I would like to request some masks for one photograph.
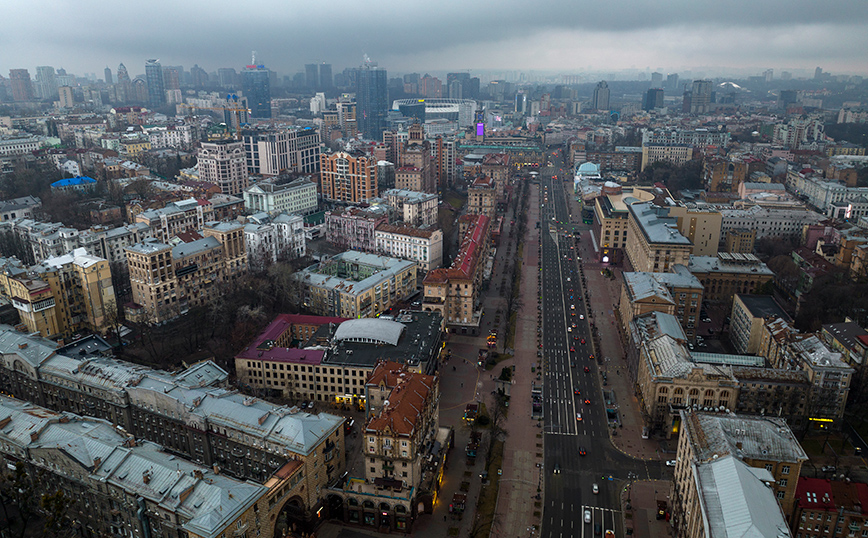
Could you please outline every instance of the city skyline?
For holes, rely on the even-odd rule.
[[[203,65],[209,72],[221,67],[240,68],[249,63],[252,49],[257,51],[257,62],[286,75],[303,72],[305,64],[327,62],[339,69],[359,66],[365,53],[394,74],[416,71],[503,70],[570,72],[663,71],[702,70],[709,75],[772,69],[810,72],[816,65],[831,73],[868,74],[861,52],[868,49],[868,13],[863,3],[852,0],[831,5],[804,1],[718,4],[676,2],[624,5],[616,12],[598,4],[546,3],[527,14],[527,5],[516,2],[480,2],[459,7],[442,6],[437,10],[390,1],[378,2],[379,9],[360,9],[347,1],[330,4],[332,15],[311,4],[293,3],[289,9],[261,0],[238,12],[197,1],[180,4],[157,2],[114,10],[84,10],[59,2],[48,0],[35,4],[21,4],[5,10],[7,24],[0,41],[5,53],[0,72],[51,64],[76,74],[95,73],[123,62],[139,75],[147,58],[160,58],[163,65]],[[47,32],[40,20],[48,12],[76,32],[73,40],[66,34]],[[118,18],[128,19],[126,24],[115,24]]]

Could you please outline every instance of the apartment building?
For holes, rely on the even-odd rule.
[[[324,260],[298,272],[295,276],[301,284],[305,307],[315,314],[350,318],[375,317],[416,292],[417,264],[413,262],[350,250]]]
[[[353,204],[364,203],[377,196],[378,191],[376,159],[369,157],[359,150],[349,153],[340,151],[330,154],[320,154],[320,193],[325,200]]]
[[[442,318],[435,313],[401,311],[397,315],[353,320],[342,318],[314,316],[279,316],[241,352],[234,358],[239,381],[273,396],[298,400],[322,402],[332,405],[347,405],[358,409],[366,403],[365,384],[380,361],[387,360],[406,365],[410,370],[430,374],[435,371],[442,343]]]
[[[306,532],[313,530],[317,520],[316,510],[324,507],[326,488],[337,481],[345,467],[343,428],[343,418],[325,413],[309,414],[295,408],[281,407],[225,389],[229,375],[210,361],[199,363],[177,373],[164,372],[110,358],[112,349],[103,339],[89,337],[59,349],[55,342],[13,331],[11,327],[0,326],[0,389],[44,407],[92,416],[119,426],[136,438],[153,442],[193,462],[242,480],[251,480],[270,488],[266,503],[259,506],[263,534],[273,533],[274,519],[265,517],[270,509],[278,512],[289,503],[288,520]],[[167,460],[173,470],[184,462]]]
[[[245,211],[252,213],[264,212],[273,215],[281,213],[306,215],[315,212],[318,206],[317,186],[311,176],[283,182],[283,176],[278,177],[257,182],[245,189],[243,193]]]
[[[201,230],[207,220],[211,220],[209,214],[210,206],[192,197],[185,200],[169,202],[161,209],[151,209],[143,211],[135,215],[135,222],[147,225],[152,232],[152,236],[159,241],[167,242],[178,234],[184,232]]]
[[[678,443],[675,472],[670,493],[673,508],[672,523],[678,535],[696,538],[739,532],[746,535],[774,538],[789,535],[786,523],[796,492],[802,465],[808,458],[785,421],[777,418],[681,411],[682,430]]]
[[[468,207],[467,212],[471,214],[478,214],[485,215],[492,219],[495,215],[497,198],[494,181],[490,178],[485,176],[481,176],[474,179],[468,188]]]
[[[675,265],[672,273],[622,272],[622,291],[618,309],[622,326],[626,329],[634,318],[652,311],[658,311],[675,316],[681,325],[688,340],[694,341],[703,297],[703,286],[683,265]]]
[[[736,294],[750,294],[759,292],[764,285],[774,279],[774,273],[753,254],[745,254],[725,253],[721,252],[714,256],[691,256],[687,265],[688,269],[703,285],[705,292],[705,299],[712,301],[721,301],[730,304]]]
[[[289,128],[264,128],[248,129],[241,132],[246,156],[248,173],[254,175],[276,176],[287,173],[298,173],[311,174],[319,171],[321,145],[319,131],[312,127],[293,127]]]
[[[683,203],[668,204],[668,216],[676,219],[676,225],[680,233],[690,241],[693,246],[691,254],[697,256],[713,256],[717,254],[721,236],[722,214],[717,210],[712,208],[689,206]]]
[[[233,532],[242,528],[252,533],[261,533],[270,527],[263,501],[261,514],[256,504],[265,500],[270,489],[254,482],[242,481],[179,458],[150,441],[140,442],[105,420],[84,417],[67,412],[58,412],[0,395],[0,420],[6,425],[5,433],[0,434],[0,451],[10,466],[22,465],[30,477],[41,477],[33,483],[37,497],[63,491],[71,505],[65,510],[83,535],[122,536],[187,536],[193,538],[205,538]],[[179,492],[173,502],[165,502],[169,490]],[[70,447],[86,447],[71,451]],[[29,432],[23,436],[15,432]]]
[[[467,220],[471,221],[463,237],[459,252],[450,267],[430,270],[423,282],[422,310],[439,312],[451,330],[461,334],[479,334],[481,318],[479,295],[485,276],[485,265],[488,258],[491,240],[490,219],[484,215],[473,215]]]
[[[370,207],[366,209],[351,207],[342,210],[326,211],[325,217],[326,241],[337,248],[363,251],[368,252],[376,252],[377,248],[376,230],[378,226],[389,223],[389,211],[382,207]]]
[[[0,221],[6,221],[18,219],[29,219],[34,217],[34,212],[40,209],[42,205],[41,200],[37,197],[27,196],[17,198],[8,200],[0,201]]]
[[[598,251],[598,261],[605,263],[619,264],[623,262],[629,226],[629,213],[626,205],[637,202],[651,202],[656,197],[648,190],[637,187],[625,187],[612,183],[605,183],[601,190],[601,195],[594,199],[594,220],[591,231],[600,247]]]
[[[721,217],[721,233],[725,236],[729,231],[741,229],[754,230],[756,240],[768,237],[775,238],[800,238],[805,227],[819,223],[826,219],[821,215],[815,212],[798,209],[770,209],[757,205],[742,209],[720,209]]]
[[[208,142],[202,142],[198,152],[198,158],[199,180],[219,186],[223,194],[234,195],[239,195],[248,187],[248,176],[244,145],[243,141],[223,140]]]
[[[731,135],[729,132],[721,131],[711,131],[703,128],[695,129],[684,129],[664,127],[652,130],[644,130],[642,134],[642,144],[678,144],[699,147],[715,146],[720,147],[726,147],[730,141]]]
[[[261,269],[280,260],[287,260],[296,259],[305,255],[306,251],[303,216],[281,214],[272,219],[263,219],[262,221],[248,222],[244,227],[245,243],[248,261],[251,269]]]
[[[792,531],[803,538],[815,538],[839,536],[860,536],[868,530],[868,506],[865,502],[868,497],[868,484],[854,481],[804,477],[800,477],[798,481],[795,506],[790,522]]]
[[[388,224],[380,224],[375,231],[377,252],[387,256],[415,261],[423,274],[442,266],[443,240],[443,232],[438,229],[421,229],[408,226],[399,226]]]
[[[642,149],[641,171],[656,162],[665,162],[680,166],[691,160],[693,155],[693,147],[688,145],[674,144],[670,145],[650,144],[649,145],[643,144]]]
[[[765,295],[735,294],[730,317],[730,340],[735,351],[740,354],[760,354],[761,337],[765,326],[765,322],[779,318],[787,323],[793,322],[790,317],[772,296]]]
[[[436,194],[426,193],[401,189],[391,189],[382,193],[382,196],[398,215],[402,216],[404,224],[417,227],[434,226],[438,221],[438,205],[439,199]]]
[[[649,203],[634,203],[626,206],[629,214],[628,225],[628,236],[625,242],[625,251],[632,270],[646,272],[668,272],[675,264],[688,265],[694,244],[679,232],[677,219],[669,215],[669,210]]]
[[[408,138],[399,148],[397,154],[398,160],[395,171],[395,186],[400,189],[428,193],[437,193],[436,163],[432,162],[432,151],[430,142],[424,138],[424,127],[419,124],[412,124],[408,130]]]
[[[710,192],[722,192],[733,193],[740,192],[740,187],[743,183],[748,181],[752,174],[765,171],[766,165],[764,161],[754,156],[746,154],[731,154],[726,156],[713,155],[705,158],[703,162],[703,181],[706,189]]]
[[[154,240],[150,240],[127,247],[126,251],[133,294],[133,304],[125,306],[128,319],[152,323],[158,323],[175,318],[192,308],[206,305],[218,294],[221,285],[231,283],[247,272],[248,264],[243,225],[238,224],[210,222],[203,227],[204,237],[186,243],[182,242],[174,246]]]
[[[105,332],[111,323],[110,317],[117,305],[108,260],[88,255],[81,247],[66,255],[47,259],[39,265],[27,267],[14,258],[2,260],[2,271],[0,275],[0,294],[9,299],[18,312],[21,320],[31,332],[47,337],[70,336],[76,332],[86,330],[100,333]]]
[[[403,365],[391,362],[380,362],[366,384],[367,422],[364,427],[364,477],[349,477],[343,488],[343,513],[345,522],[380,529],[411,533],[414,521],[420,512],[432,512],[437,482],[433,478],[443,459],[442,454],[431,464],[431,447],[440,439],[445,438],[439,426],[439,378],[410,371]],[[371,401],[380,404],[372,408]]]

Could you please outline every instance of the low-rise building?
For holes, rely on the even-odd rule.
[[[816,224],[825,218],[818,213],[811,211],[791,209],[770,209],[756,205],[743,209],[720,209],[722,217],[721,226],[721,233],[725,236],[730,230],[739,229],[755,230],[755,238],[760,239],[768,237],[781,239],[786,238],[801,237],[803,230],[806,226]]]
[[[807,425],[806,409],[811,388],[808,375],[805,371],[762,367],[739,366],[732,369],[739,386],[738,397],[734,411],[741,415],[772,416],[786,420],[789,427],[796,431],[803,432]]]
[[[619,309],[622,326],[626,329],[634,317],[643,315],[652,311],[660,311],[677,317],[689,341],[694,340],[703,293],[703,287],[696,278],[682,265],[675,265],[673,273],[656,273],[622,272],[623,281]]]
[[[400,189],[392,189],[382,192],[382,196],[401,218],[406,225],[421,227],[436,225],[438,218],[438,196],[434,194]]]
[[[51,185],[52,191],[68,193],[73,192],[82,192],[92,190],[96,188],[96,180],[92,178],[84,176],[78,176],[76,177],[63,179],[53,182]]]
[[[681,411],[682,430],[679,438],[674,478],[670,496],[673,508],[672,523],[678,535],[699,538],[713,536],[727,536],[734,532],[751,536],[775,538],[787,536],[786,520],[795,497],[801,466],[809,459],[784,419]]]
[[[316,212],[318,205],[317,187],[312,178],[306,177],[285,181],[283,175],[257,182],[243,190],[244,206],[247,211],[253,213],[263,212],[273,215],[282,213],[307,215]]]
[[[473,221],[464,234],[459,252],[450,267],[432,270],[426,276],[423,283],[424,288],[422,306],[423,310],[439,312],[449,327],[459,334],[479,334],[481,322],[481,315],[479,295],[485,277],[490,245],[490,219],[484,215],[472,215]]]
[[[417,262],[423,274],[442,266],[443,234],[440,229],[423,229],[407,226],[398,226],[384,223],[379,225],[375,231],[375,235],[377,247],[377,252],[387,256],[410,260]]]
[[[290,260],[305,256],[306,250],[303,216],[281,214],[272,219],[263,219],[256,222],[250,222],[244,226],[245,244],[247,251],[248,261],[252,269],[261,269],[280,260]]]
[[[337,248],[370,252],[377,252],[376,230],[378,226],[389,222],[388,210],[379,210],[372,208],[365,210],[355,207],[351,207],[343,210],[327,211],[325,215],[326,241]]]
[[[716,256],[690,256],[687,266],[689,271],[698,279],[704,288],[704,298],[709,301],[721,301],[728,304],[732,301],[735,294],[750,294],[759,292],[764,285],[774,279],[774,273],[753,254],[735,254],[719,252]]]
[[[350,318],[375,317],[416,292],[417,264],[413,262],[350,250],[329,258],[298,272],[295,276],[302,285],[303,305],[314,314]]]
[[[27,196],[17,198],[8,200],[0,201],[0,220],[4,221],[13,220],[20,218],[26,219],[30,219],[34,217],[34,211],[39,209],[42,205],[41,200],[37,197]]]

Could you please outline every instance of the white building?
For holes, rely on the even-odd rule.
[[[829,212],[833,206],[838,205],[847,200],[863,196],[868,196],[868,187],[848,187],[842,183],[827,180],[809,171],[798,171],[790,169],[787,174],[786,184],[789,191],[805,198],[808,203],[824,213]]]
[[[194,142],[193,130],[191,125],[181,124],[183,125],[174,125],[145,127],[144,130],[148,137],[152,149],[170,148],[181,149],[188,148],[192,146]]]
[[[398,226],[387,224],[380,224],[375,231],[375,238],[378,252],[386,256],[415,261],[425,272],[442,267],[443,235],[441,230],[426,230],[405,226]]]
[[[214,142],[203,142],[198,153],[198,168],[201,181],[212,183],[220,187],[223,194],[238,195],[248,186],[248,176],[244,148],[244,144],[240,141],[222,140]]]
[[[263,214],[261,219],[256,216],[251,217],[251,222],[244,226],[245,239],[249,263],[252,269],[260,269],[281,259],[293,259],[304,256],[306,251],[305,235],[302,216],[281,214],[270,221]]]
[[[319,133],[315,128],[309,127],[259,130],[259,129],[243,131],[243,142],[247,163],[247,169],[250,174],[257,174],[272,176],[290,172],[303,173],[316,173],[319,168],[319,163],[321,146]]]
[[[785,209],[770,209],[759,206],[754,206],[746,209],[719,209],[722,216],[721,225],[721,237],[725,237],[727,232],[736,229],[751,229],[756,230],[756,239],[767,237],[781,238],[801,235],[804,226],[817,223],[826,217],[812,211]]]
[[[316,211],[318,203],[316,183],[309,178],[302,178],[286,183],[277,183],[278,177],[258,182],[244,190],[243,195],[246,210],[253,213],[264,212],[273,215],[280,213],[299,214],[309,214]]]
[[[0,156],[7,156],[25,154],[39,149],[43,146],[39,137],[20,137],[18,138],[10,138],[0,139]]]
[[[439,197],[435,194],[425,193],[403,189],[390,189],[382,194],[382,196],[401,218],[406,225],[423,227],[437,224]]]

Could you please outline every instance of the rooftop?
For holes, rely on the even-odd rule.
[[[627,206],[628,210],[638,225],[648,243],[655,244],[665,244],[679,246],[692,246],[690,240],[682,235],[678,230],[676,218],[668,216],[668,209],[657,206],[650,203],[641,202],[632,204]]]
[[[823,330],[849,350],[854,350],[858,348],[866,349],[865,337],[868,337],[868,333],[855,322],[850,321],[838,323],[828,324],[822,326]]]
[[[719,253],[718,256],[697,256],[691,255],[687,270],[694,274],[719,273],[734,273],[767,275],[773,277],[774,273],[762,262],[752,254],[723,253]]]
[[[801,476],[797,484],[795,497],[797,505],[804,510],[818,510],[832,512],[844,511],[859,514],[868,515],[868,484],[848,481],[834,481],[826,479],[810,478]]]
[[[742,459],[747,459],[787,462],[800,462],[807,461],[808,457],[784,419],[775,417],[681,411],[682,424],[693,449],[695,461],[701,463],[730,454]]]
[[[415,262],[349,250],[302,270],[297,274],[299,278],[310,284],[325,288],[330,288],[344,293],[357,295],[378,284],[395,276],[415,266]],[[339,269],[345,265],[351,267],[345,271]],[[335,276],[325,271],[336,270]],[[359,272],[359,267],[365,271]]]
[[[793,322],[790,317],[772,296],[766,295],[736,294],[754,318],[767,318],[772,317],[782,319],[789,323]]]
[[[417,433],[425,413],[425,405],[436,382],[436,377],[413,372],[394,362],[380,362],[373,373],[368,385],[380,385],[391,388],[388,398],[384,403],[377,415],[370,419],[366,427],[366,431],[379,433],[390,431],[402,436],[412,436]],[[388,374],[381,371],[388,368]]]

